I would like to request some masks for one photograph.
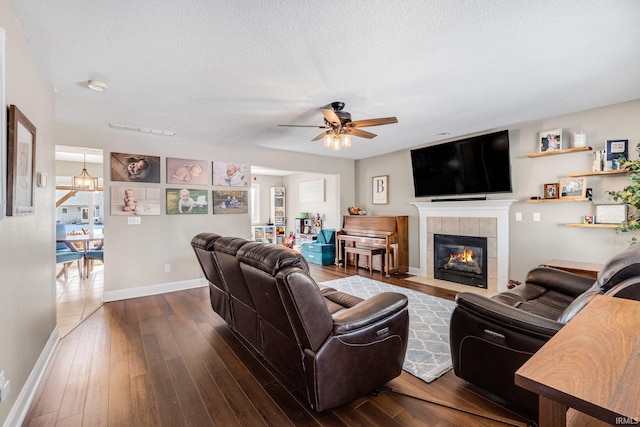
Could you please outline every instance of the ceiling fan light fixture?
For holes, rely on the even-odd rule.
[[[328,148],[333,146],[333,133],[328,131],[325,135],[324,138],[324,146]]]
[[[351,147],[352,143],[351,142],[351,135],[347,133],[344,133],[340,136],[342,148],[343,147]]]
[[[87,85],[88,88],[95,91],[100,92],[104,92],[108,90],[108,86],[105,82],[98,80],[88,80]]]
[[[334,135],[333,139],[332,148],[332,149],[336,151],[341,150],[342,147],[341,142],[339,135]]]

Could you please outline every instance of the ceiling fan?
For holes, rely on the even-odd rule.
[[[362,130],[361,127],[367,127],[391,124],[399,122],[396,117],[391,117],[351,121],[351,114],[343,110],[345,102],[332,102],[332,103],[320,109],[324,117],[324,125],[277,125],[287,127],[310,127],[328,130],[314,137],[311,141],[316,141],[324,138],[325,142],[325,146],[338,150],[342,147],[347,147],[351,145],[351,136],[353,136],[371,139],[377,136],[376,134]]]

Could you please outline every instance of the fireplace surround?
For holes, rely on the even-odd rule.
[[[420,202],[412,203],[419,211],[420,276],[425,277],[428,281],[436,280],[433,273],[433,234],[438,233],[487,237],[487,283],[487,290],[495,292],[501,292],[507,289],[509,273],[509,207],[517,200],[509,199],[501,200],[477,200],[469,201],[463,200],[431,202]]]

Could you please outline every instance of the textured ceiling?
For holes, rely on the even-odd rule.
[[[387,1],[358,0],[340,1],[139,0],[81,1],[55,0],[11,0],[12,7],[55,91],[57,121],[103,127],[115,124],[173,131],[178,136],[239,145],[258,146],[358,159],[442,140],[441,132],[450,132],[450,138],[547,117],[640,98],[640,1],[632,0],[421,0]],[[373,140],[354,138],[353,147],[336,152],[322,146],[322,141],[310,142],[321,130],[310,128],[284,128],[277,124],[323,124],[319,108],[333,101],[344,101],[354,120],[396,116],[400,123],[367,129],[379,135]],[[87,89],[86,80],[94,78],[106,81],[111,89],[101,94]]]

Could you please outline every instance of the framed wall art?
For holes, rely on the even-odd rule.
[[[543,131],[539,133],[539,152],[545,152],[554,151],[563,149],[563,145],[562,136],[563,134],[562,129],[552,129],[554,130]]]
[[[213,190],[212,194],[214,206],[213,211],[214,214],[235,214],[248,213],[248,190]]]
[[[388,204],[388,174],[383,176],[377,176],[372,178],[372,204]]]
[[[160,215],[161,197],[161,189],[152,187],[143,187],[111,186],[111,216],[156,215]]]
[[[571,178],[573,179],[561,180],[559,184],[560,190],[559,198],[564,199],[582,199],[586,198],[586,178]]]
[[[12,216],[29,215],[34,214],[34,195],[36,140],[36,128],[14,104],[9,107],[9,120],[7,162],[7,207],[6,214]]]
[[[598,224],[619,224],[625,222],[627,219],[627,204],[602,204],[600,205],[596,205],[596,209],[595,222]]]
[[[166,160],[166,180],[168,184],[197,185],[207,185],[209,182],[209,161],[203,160],[198,160],[175,158],[168,158]]]
[[[166,191],[166,210],[168,215],[181,214],[208,214],[208,189],[196,189],[178,188],[174,189],[168,188]]]
[[[213,186],[225,186],[244,187],[248,186],[249,178],[249,169],[246,164],[223,162],[213,162]]]
[[[144,155],[124,153],[115,153],[111,152],[111,181],[135,182],[156,183],[160,183],[160,157]]]

